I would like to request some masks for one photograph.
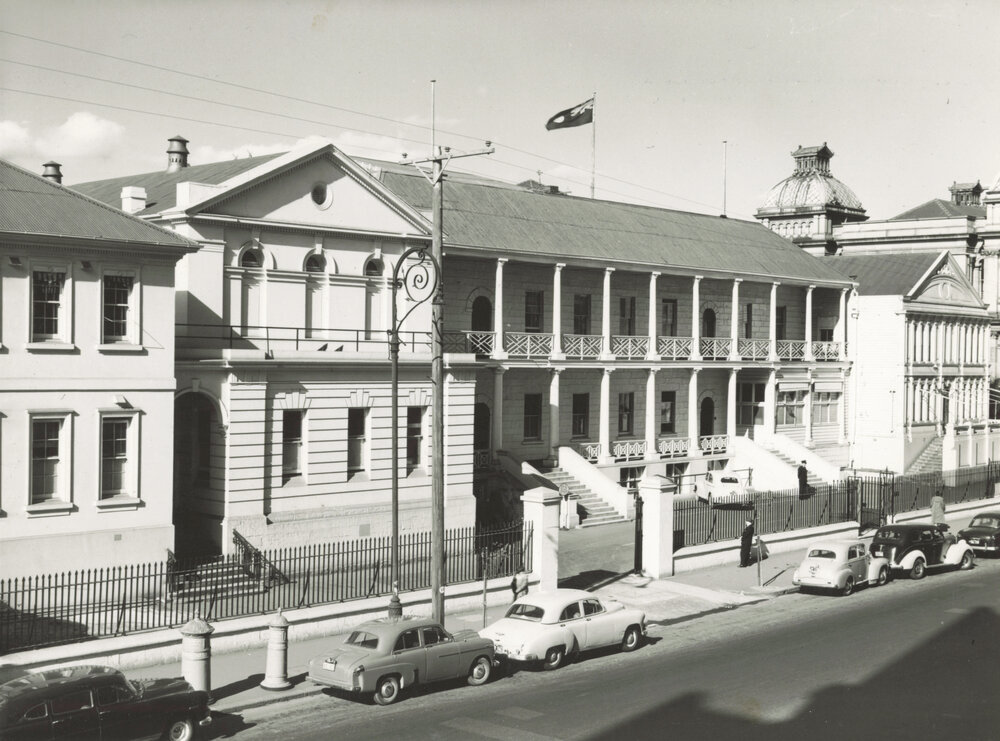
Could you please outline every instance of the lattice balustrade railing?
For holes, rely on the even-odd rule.
[[[511,332],[506,334],[505,348],[509,355],[523,357],[546,357],[552,354],[553,340],[553,334]]]
[[[493,354],[494,336],[493,331],[456,331],[454,332],[446,332],[444,336],[444,351],[456,353],[473,353],[481,355],[489,355]]]
[[[813,341],[813,355],[816,360],[821,360],[834,361],[839,360],[840,354],[840,343],[827,341]]]
[[[777,340],[777,353],[780,359],[785,360],[802,360],[805,356],[805,344],[804,340]]]
[[[712,453],[719,453],[727,451],[729,439],[728,435],[714,435],[710,436],[704,436],[699,438],[699,447],[703,452]]]
[[[700,342],[700,353],[704,359],[727,359],[730,353],[731,339],[727,338],[702,338]]]
[[[576,445],[576,449],[583,457],[589,461],[594,462],[599,460],[601,455],[601,446],[599,442],[583,442]]]
[[[648,351],[649,343],[648,337],[642,336],[616,335],[611,337],[612,352],[617,358],[634,359],[641,359],[646,357]]]
[[[603,351],[603,337],[599,335],[586,335],[568,334],[563,336],[563,352],[568,358],[593,359],[600,357]]]
[[[612,454],[614,458],[628,460],[645,457],[646,445],[645,440],[631,440],[629,441],[614,441],[612,444]]]
[[[669,359],[673,360],[682,359],[686,359],[691,356],[692,344],[692,338],[680,337],[662,336],[657,339],[657,354],[663,359]]]
[[[657,442],[657,450],[660,455],[666,457],[682,457],[687,455],[690,448],[690,439],[686,437],[671,437],[669,438],[660,438]]]
[[[738,345],[739,353],[743,360],[767,360],[770,353],[770,341],[766,339],[740,339]]]

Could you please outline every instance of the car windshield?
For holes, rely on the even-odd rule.
[[[829,559],[833,559],[837,556],[834,551],[825,549],[812,549],[808,554],[809,558]]]
[[[1000,527],[1000,518],[989,516],[979,516],[974,518],[970,524],[971,527],[980,527],[995,528]]]
[[[345,641],[345,644],[352,645],[368,649],[375,649],[378,645],[378,636],[365,631],[352,631]]]
[[[519,603],[511,606],[506,613],[506,617],[534,621],[540,621],[544,615],[544,611],[541,607],[527,603]]]

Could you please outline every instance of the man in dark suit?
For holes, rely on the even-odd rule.
[[[745,527],[741,536],[740,559],[739,567],[746,567],[750,565],[750,556],[755,530],[754,525],[752,520],[748,519],[745,522]]]
[[[797,469],[797,473],[800,498],[805,498],[809,495],[808,474],[806,466],[806,461],[803,459]]]

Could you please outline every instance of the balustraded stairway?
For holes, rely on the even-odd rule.
[[[539,472],[559,489],[565,485],[573,498],[578,500],[581,518],[581,527],[589,527],[625,521],[624,517],[620,516],[617,511],[575,478],[561,468],[538,468]]]
[[[910,475],[914,475],[928,473],[940,473],[942,469],[942,438],[938,437],[934,437],[910,466],[906,469],[905,474]]]

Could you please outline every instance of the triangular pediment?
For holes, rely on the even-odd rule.
[[[376,180],[333,147],[328,146],[305,156],[280,158],[227,183],[210,198],[187,211],[301,226],[376,233],[403,234],[428,234],[430,229],[425,219],[388,191]]]
[[[985,313],[985,307],[977,292],[967,278],[958,262],[947,252],[943,252],[939,258],[922,277],[906,297],[911,307],[916,309],[925,308],[937,311],[948,310],[960,310],[964,311],[980,309]]]

